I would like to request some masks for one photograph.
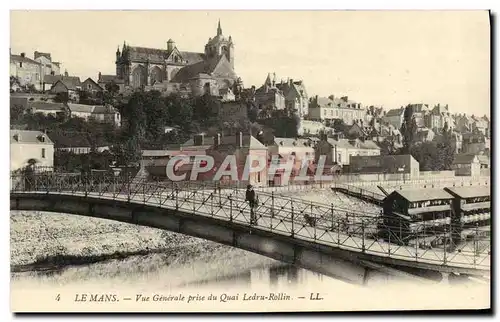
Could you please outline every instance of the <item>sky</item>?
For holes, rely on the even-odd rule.
[[[220,18],[223,34],[227,37],[231,35],[235,45],[235,71],[242,78],[245,87],[262,85],[268,73],[276,73],[277,80],[286,79],[303,80],[309,96],[346,96],[365,105],[383,106],[387,110],[411,103],[448,104],[452,112],[480,115],[490,115],[490,31],[488,11],[11,11],[11,35],[10,46],[13,54],[24,52],[32,59],[34,50],[51,53],[54,61],[60,61],[70,75],[80,76],[82,81],[88,77],[97,78],[98,73],[115,74],[115,53],[118,46],[122,47],[124,40],[128,45],[166,49],[168,39],[172,37],[180,51],[203,51],[208,39],[216,35],[217,23]]]

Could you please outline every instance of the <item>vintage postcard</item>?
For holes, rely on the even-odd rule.
[[[490,11],[55,11],[19,10],[10,12],[10,243],[11,311],[16,312],[278,312],[490,309],[491,223]]]

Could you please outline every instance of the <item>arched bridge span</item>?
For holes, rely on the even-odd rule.
[[[356,212],[327,205],[295,200],[266,193],[259,193],[259,204],[255,210],[258,220],[256,224],[250,224],[250,209],[244,199],[244,191],[237,189],[218,189],[212,185],[204,186],[200,185],[183,187],[139,181],[100,180],[91,182],[78,176],[69,177],[54,175],[13,178],[11,193],[11,210],[32,210],[58,212],[90,216],[163,229],[236,247],[321,273],[353,282],[365,279],[366,268],[381,265],[394,265],[443,272],[451,272],[478,275],[489,274],[490,266],[489,240],[478,236],[473,245],[460,245],[451,252],[445,248],[422,249],[397,240],[383,240],[380,236],[381,230],[386,232],[394,227],[384,227],[380,214]]]

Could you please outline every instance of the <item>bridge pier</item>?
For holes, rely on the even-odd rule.
[[[450,273],[441,272],[442,278],[440,282],[439,283],[439,284],[448,285],[450,284],[449,276],[450,278]]]

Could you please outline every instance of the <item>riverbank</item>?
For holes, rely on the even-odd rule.
[[[51,276],[65,274],[76,275],[82,278],[113,276],[129,271],[134,275],[150,271],[157,271],[162,267],[184,266],[197,261],[197,267],[201,267],[199,263],[207,263],[208,276],[204,276],[203,270],[196,272],[197,278],[211,278],[246,268],[256,267],[276,262],[268,258],[212,242],[167,231],[102,219],[73,215],[43,212],[12,211],[10,215],[11,225],[11,270],[14,276],[36,276],[40,275]],[[57,280],[66,280],[65,276]],[[92,263],[92,270],[88,267]]]

